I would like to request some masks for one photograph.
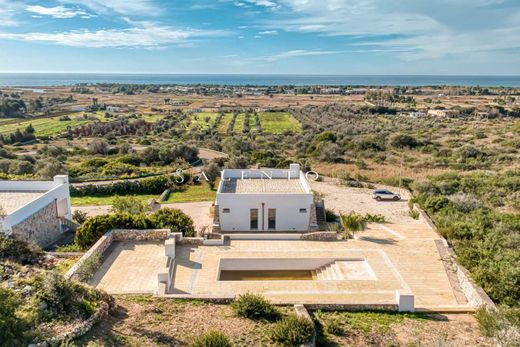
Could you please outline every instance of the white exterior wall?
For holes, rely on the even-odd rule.
[[[59,217],[64,217],[68,219],[72,219],[68,176],[64,175],[59,175],[54,177],[54,181],[0,181],[0,190],[9,191],[37,191],[48,190],[45,194],[20,207],[3,218],[3,231],[9,234],[11,230],[12,226],[19,224],[55,200],[57,203]]]
[[[276,209],[276,231],[309,231],[310,208],[313,203],[313,193],[299,194],[240,194],[218,193],[216,203],[219,209],[221,231],[250,231],[250,209],[254,208],[258,208],[258,232],[274,231],[268,229],[268,209],[272,208]],[[262,230],[262,202],[264,205],[263,222],[264,230]],[[299,213],[300,208],[306,208],[306,213]],[[231,213],[223,213],[223,209],[229,209]]]

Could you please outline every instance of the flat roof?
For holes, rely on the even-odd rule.
[[[271,179],[265,179],[253,178],[239,179],[235,178],[228,180],[222,181],[222,185],[219,193],[255,194],[270,193],[302,194],[306,193],[305,189],[300,179],[275,178]]]
[[[12,191],[2,190],[0,193],[0,205],[4,210],[6,214],[10,214],[26,204],[40,197],[48,191]]]

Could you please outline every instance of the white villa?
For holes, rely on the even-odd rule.
[[[299,164],[291,164],[289,169],[263,169],[253,170],[227,169],[222,171],[221,178],[216,197],[213,231],[226,232],[265,232],[296,231],[305,232],[317,229],[316,212],[314,197],[304,173],[300,169]]]
[[[72,217],[70,199],[68,176],[64,175],[59,175],[54,177],[53,181],[0,181],[0,204],[4,215],[0,216],[0,232],[27,241],[32,241],[43,247],[50,245],[59,238],[64,230],[64,225],[68,224]]]

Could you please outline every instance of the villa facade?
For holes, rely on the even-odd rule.
[[[60,237],[65,228],[65,224],[72,219],[68,175],[59,175],[54,177],[53,181],[0,181],[0,202],[4,215],[0,217],[0,232],[29,242],[33,242],[43,247],[50,245]]]
[[[317,229],[316,212],[313,193],[305,176],[298,164],[291,164],[289,169],[266,169],[250,170],[230,169],[222,170],[221,179],[216,196],[215,207],[215,213],[213,230],[225,232],[279,232],[294,231],[305,232]]]

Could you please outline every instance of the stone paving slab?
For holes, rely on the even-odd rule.
[[[227,297],[250,291],[261,293],[275,302],[357,304],[395,304],[395,290],[411,291],[415,296],[417,308],[448,307],[466,307],[467,302],[460,302],[455,295],[442,260],[435,243],[440,237],[421,220],[407,223],[370,224],[366,231],[359,233],[354,240],[330,242],[291,240],[232,240],[224,246],[177,246],[172,294],[203,296],[218,296]],[[364,258],[375,276],[375,280],[273,281],[218,281],[218,266],[221,258]],[[152,292],[156,285],[156,273],[166,262],[162,243],[143,243],[122,242],[112,251],[95,278],[94,284],[112,293]]]

